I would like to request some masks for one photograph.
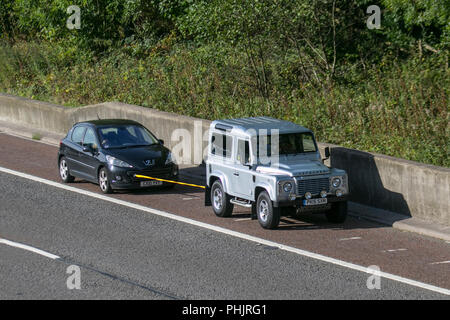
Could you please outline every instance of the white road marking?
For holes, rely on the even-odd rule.
[[[1,167],[0,172],[2,172],[20,177],[38,182],[94,198],[106,201],[131,208],[185,223],[232,236],[242,239],[262,244],[267,246],[276,247],[282,250],[321,261],[358,271],[369,274],[374,272],[369,268],[315,253],[278,243],[239,232],[187,218],[159,210],[114,198],[62,184],[27,174]],[[380,271],[378,276],[388,279],[431,291],[450,296],[450,290],[392,274]]]
[[[355,240],[363,239],[360,237],[353,237],[349,238],[345,238],[339,239],[340,241]]]
[[[32,252],[46,257],[52,259],[59,259],[60,257],[58,256],[34,247],[19,243],[4,239],[0,238],[0,244],[4,244],[9,246],[18,248]]]
[[[247,221],[252,219],[250,218],[241,218],[233,220],[237,222],[240,221]]]
[[[192,200],[195,198],[189,197],[185,198],[183,198],[181,199],[186,201],[187,200]]]
[[[446,261],[436,262],[430,263],[431,265],[442,264],[446,264],[450,263],[450,260]]]
[[[407,249],[405,248],[401,248],[399,249],[391,249],[381,251],[383,252],[392,252],[403,251],[407,251]]]

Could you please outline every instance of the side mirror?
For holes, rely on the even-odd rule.
[[[330,156],[330,151],[329,147],[326,147],[324,151],[325,155],[325,157],[326,158],[322,159],[323,164],[326,160],[328,160]]]
[[[164,145],[164,140],[162,139],[160,139],[158,140],[161,145]]]
[[[83,146],[82,150],[84,151],[82,152],[88,152],[93,153],[93,151],[92,147],[87,145],[88,146]]]

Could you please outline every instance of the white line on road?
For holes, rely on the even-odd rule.
[[[339,239],[340,241],[355,240],[363,239],[360,237],[353,237],[349,238],[345,238]]]
[[[382,251],[383,252],[392,252],[403,251],[407,251],[407,249],[405,248],[401,248],[399,249],[390,249]]]
[[[180,216],[163,211],[125,201],[73,187],[52,181],[27,174],[1,167],[0,172],[2,172],[20,177],[38,182],[91,197],[131,208],[167,218],[192,225],[250,241],[273,247],[276,247],[282,250],[336,265],[369,274],[373,274],[373,270],[369,268],[329,257],[319,254],[289,246],[235,231],[216,226]],[[392,274],[380,271],[377,275],[381,277],[406,284],[450,296],[450,290]]]
[[[46,257],[52,259],[59,259],[60,257],[58,256],[34,247],[19,243],[4,239],[0,238],[0,244],[4,244],[9,246],[18,248],[26,250]]]
[[[450,263],[450,260],[446,261],[436,262],[430,263],[431,265],[442,264],[446,264]]]

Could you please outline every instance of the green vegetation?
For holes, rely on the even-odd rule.
[[[42,139],[42,135],[39,133],[33,133],[32,135],[32,139],[34,140],[38,140],[38,141]]]
[[[68,0],[3,0],[0,4],[0,91],[69,106],[77,106],[115,100],[208,119],[264,115],[295,121],[314,130],[319,141],[380,153],[436,165],[450,167],[449,108],[450,72],[448,68],[450,32],[450,3],[446,1],[422,0],[382,0],[377,3],[382,8],[381,29],[368,30],[366,8],[378,1],[354,0],[343,1],[323,0],[182,0],[146,0],[124,1],[119,0],[77,1],[81,9],[81,30],[70,30],[66,27]]]

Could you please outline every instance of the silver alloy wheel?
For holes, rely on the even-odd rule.
[[[108,188],[108,180],[107,175],[105,170],[102,170],[101,169],[99,182],[101,190],[105,192]]]
[[[222,209],[222,205],[223,195],[222,191],[220,188],[216,188],[214,191],[213,196],[213,204],[215,209],[219,211]]]
[[[266,222],[268,218],[269,210],[269,206],[266,200],[264,199],[260,201],[258,213],[260,218],[263,222]]]
[[[66,180],[68,176],[68,167],[65,159],[62,159],[60,162],[60,175],[63,180]]]

